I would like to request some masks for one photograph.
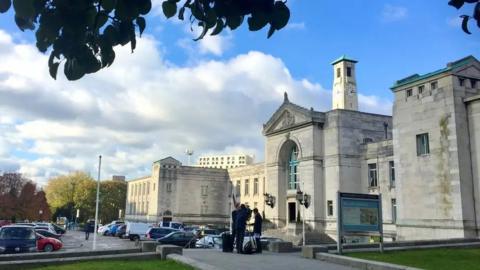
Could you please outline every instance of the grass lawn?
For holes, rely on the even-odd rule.
[[[189,266],[185,265],[169,260],[157,260],[151,259],[149,260],[129,260],[125,261],[121,260],[113,260],[93,261],[77,263],[44,267],[36,268],[29,268],[35,270],[193,270],[193,268]]]
[[[377,252],[353,253],[347,254],[347,256],[364,259],[387,262],[426,269],[444,270],[459,270],[466,269],[471,270],[480,269],[480,248],[461,248],[440,248],[438,249],[417,250],[403,251],[392,251],[381,254]]]

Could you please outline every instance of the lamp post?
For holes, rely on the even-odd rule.
[[[301,188],[299,186],[297,190],[296,198],[300,204],[304,206],[302,210],[302,218],[303,220],[302,225],[303,245],[304,247],[305,245],[305,222],[306,218],[305,213],[306,208],[308,208],[310,204],[310,195],[309,195],[299,189]],[[303,182],[302,181],[302,186],[304,186]]]
[[[96,248],[96,238],[97,234],[98,216],[99,200],[100,182],[101,161],[102,156],[100,154],[99,158],[98,171],[97,185],[96,198],[95,218],[94,227],[94,233],[93,245],[92,247],[94,251]]]
[[[42,218],[43,210],[40,209],[39,212],[39,221],[42,221]]]

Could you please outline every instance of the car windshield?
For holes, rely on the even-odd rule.
[[[3,228],[0,232],[0,239],[35,239],[35,235],[32,229],[16,227],[12,227],[10,228]]]

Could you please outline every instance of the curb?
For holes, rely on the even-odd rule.
[[[187,257],[181,255],[175,254],[169,254],[168,256],[167,254],[167,259],[170,259],[180,263],[185,264],[191,266],[195,269],[200,270],[220,270],[220,269],[216,267]]]
[[[420,270],[420,268],[417,268],[406,266],[394,264],[367,260],[347,257],[345,256],[336,255],[324,253],[315,253],[315,259],[336,264],[352,267],[364,270]]]

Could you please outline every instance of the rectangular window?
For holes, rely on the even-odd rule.
[[[201,186],[201,195],[203,196],[207,196],[208,194],[208,186]]]
[[[338,79],[341,75],[341,69],[339,68],[337,68],[337,77]]]
[[[172,190],[172,184],[171,183],[167,183],[166,186],[166,188],[167,192],[171,192]]]
[[[347,76],[350,77],[351,77],[351,67],[347,67]]]
[[[395,172],[394,161],[389,161],[389,171],[390,185],[391,187],[395,187]]]
[[[377,187],[377,164],[375,163],[371,164],[368,164],[368,171],[369,187]]]
[[[421,94],[423,93],[425,87],[426,86],[422,85],[418,87],[418,93]]]
[[[247,179],[245,180],[244,189],[244,195],[249,195],[249,179]]]
[[[240,196],[241,194],[241,185],[240,180],[237,180],[235,190],[236,188],[235,192],[236,196]]]
[[[327,215],[329,216],[333,216],[333,202],[332,200],[328,200],[327,203]]]
[[[147,183],[147,196],[149,194],[150,190],[150,183]]]
[[[396,223],[397,217],[397,208],[396,199],[391,199],[392,215],[392,223]]]
[[[153,186],[153,191],[155,191],[156,185],[156,183],[154,183]]]
[[[426,155],[427,155],[430,153],[429,148],[429,138],[428,133],[423,133],[425,134],[420,134],[416,136],[417,148],[417,156]]]
[[[436,82],[433,82],[429,85],[431,85],[431,88],[432,90],[437,89],[438,85],[439,84],[435,81]]]
[[[254,185],[253,189],[254,187],[253,193],[254,195],[258,195],[258,183],[259,185],[258,180],[258,178],[254,178]]]
[[[472,88],[476,88],[477,82],[478,81],[474,79],[470,79],[471,87]]]
[[[411,90],[413,89],[410,89],[406,90],[406,96],[408,97],[412,96],[413,91]]]
[[[459,78],[459,85],[462,87],[466,86],[465,85],[465,79],[463,78]]]

